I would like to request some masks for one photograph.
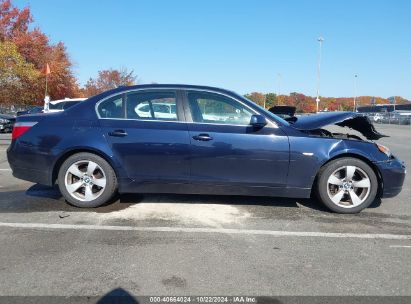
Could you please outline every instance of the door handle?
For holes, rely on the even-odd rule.
[[[193,139],[199,141],[209,141],[214,139],[207,134],[202,134],[204,133],[197,135],[193,136]]]
[[[109,136],[118,137],[124,137],[128,135],[126,131],[122,130],[115,130],[113,131],[108,133]]]

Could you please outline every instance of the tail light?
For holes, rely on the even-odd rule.
[[[32,127],[38,123],[36,122],[18,122],[14,124],[13,129],[12,136],[12,140],[15,140],[26,132]]]

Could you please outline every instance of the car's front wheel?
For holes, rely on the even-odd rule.
[[[91,153],[82,152],[71,156],[64,161],[59,170],[58,179],[59,188],[66,201],[75,206],[79,207],[88,208],[97,207],[107,203],[113,198],[117,190],[117,180],[115,172],[109,163],[101,157]]]
[[[366,208],[375,200],[378,190],[378,181],[375,173],[373,169],[363,161],[355,158],[348,157],[334,160],[325,165],[320,171],[317,181],[316,189],[317,195],[321,202],[331,210],[340,213],[357,213]]]

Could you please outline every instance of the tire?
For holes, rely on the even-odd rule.
[[[347,214],[357,213],[370,206],[375,199],[378,192],[379,183],[376,175],[373,169],[365,162],[356,158],[347,157],[334,160],[328,163],[322,167],[318,175],[316,186],[316,193],[319,200],[330,210],[338,213]]]
[[[77,207],[86,208],[92,208],[101,206],[110,202],[116,193],[118,185],[115,172],[109,163],[101,157],[91,153],[82,152],[71,156],[64,161],[59,170],[58,179],[58,183],[60,191],[68,203]]]

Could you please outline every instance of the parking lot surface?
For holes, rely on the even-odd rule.
[[[376,202],[368,209],[357,215],[342,215],[331,213],[314,200],[260,197],[177,195],[122,195],[114,204],[96,209],[79,209],[66,204],[57,189],[18,180],[13,177],[6,159],[6,152],[9,135],[0,134],[0,295],[103,295],[119,287],[135,295],[411,295],[411,178],[407,175],[402,193],[397,197]],[[387,146],[407,164],[411,164],[411,128],[406,126],[377,125],[379,132],[391,136],[378,141]]]

